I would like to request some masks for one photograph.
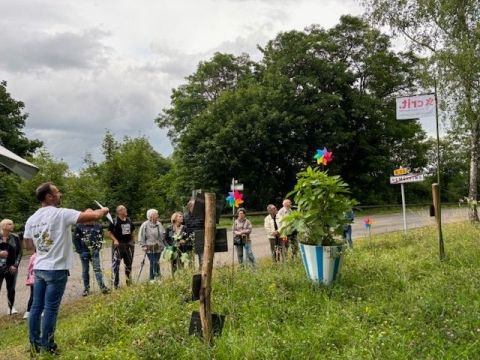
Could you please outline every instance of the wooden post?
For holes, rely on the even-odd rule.
[[[202,326],[202,332],[205,343],[210,344],[213,338],[212,329],[211,296],[211,284],[214,253],[214,249],[216,226],[215,220],[216,212],[216,199],[214,193],[205,193],[205,229],[204,256],[201,275],[200,302],[200,315]]]
[[[435,210],[435,215],[437,226],[438,237],[439,245],[439,257],[442,262],[445,258],[445,254],[443,237],[441,221],[441,204],[440,199],[439,184],[437,183],[433,183],[432,186],[432,190],[433,202]]]

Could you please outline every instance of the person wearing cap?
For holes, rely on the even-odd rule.
[[[244,250],[246,256],[247,262],[254,266],[255,266],[255,258],[252,251],[252,247],[251,242],[250,235],[252,231],[252,225],[250,221],[246,218],[246,210],[243,208],[239,208],[237,212],[237,218],[234,224],[234,243],[236,250],[237,254],[237,258],[240,265],[243,265],[244,261]]]

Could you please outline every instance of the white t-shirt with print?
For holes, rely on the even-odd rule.
[[[25,225],[25,229],[24,238],[33,239],[36,249],[36,262],[33,270],[71,270],[73,265],[73,260],[74,252],[72,238],[71,226],[76,224],[76,223],[81,212],[72,209],[58,208],[51,206],[39,208],[28,220]]]

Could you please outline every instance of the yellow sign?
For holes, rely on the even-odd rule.
[[[401,168],[403,167],[396,169],[394,171],[394,176],[399,176],[404,175],[408,173],[408,169],[406,168]]]

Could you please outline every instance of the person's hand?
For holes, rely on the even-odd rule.
[[[271,234],[274,236],[279,236],[279,232],[277,231],[275,231]]]
[[[183,240],[183,239],[179,241],[179,244],[182,245],[186,243],[185,240]]]
[[[8,256],[8,251],[3,250],[5,251],[0,251],[0,257],[5,258]]]
[[[14,274],[15,273],[17,272],[17,267],[15,266],[10,266],[10,273]]]
[[[103,207],[99,210],[103,210],[102,211],[105,216],[108,212],[109,214],[109,208],[107,207]]]
[[[114,241],[113,239],[113,245],[114,247],[118,247],[119,245],[119,241],[115,239]]]
[[[143,251],[145,251],[146,253],[147,249],[148,249],[146,245],[144,246],[142,246]]]

